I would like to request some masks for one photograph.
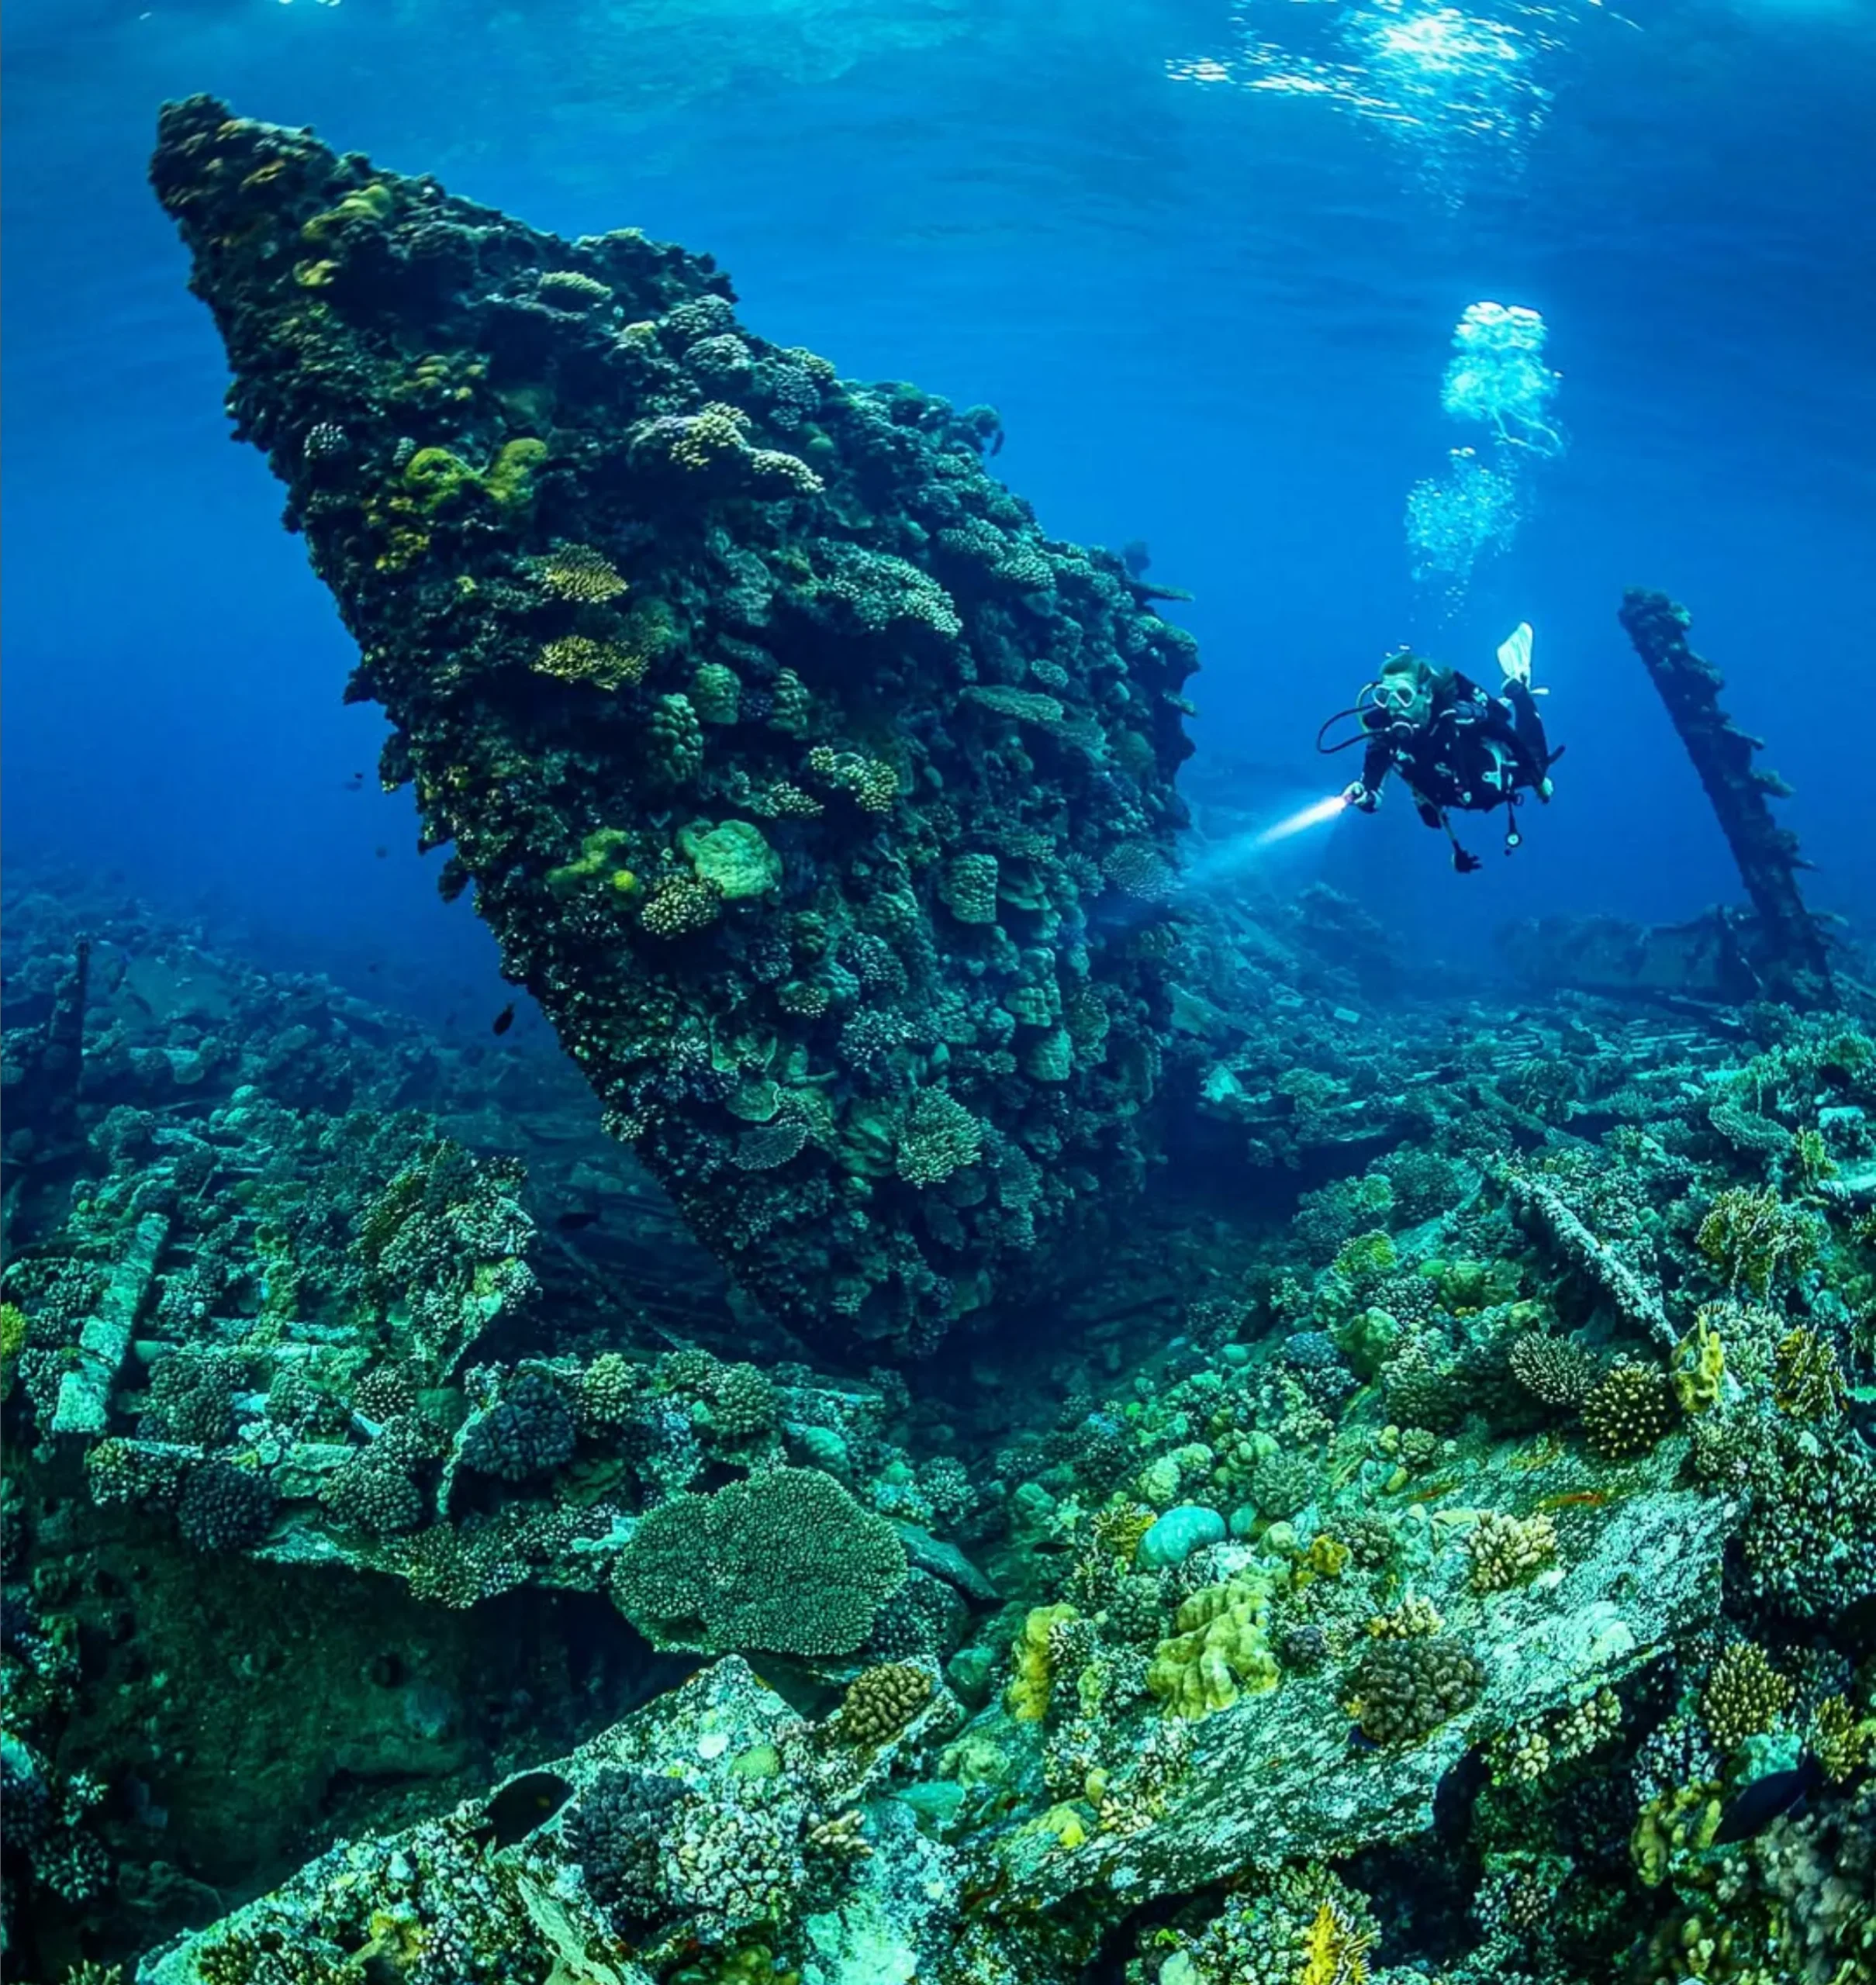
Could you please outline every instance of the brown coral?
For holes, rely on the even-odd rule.
[[[1612,1366],[1584,1400],[1581,1411],[1584,1433],[1592,1449],[1607,1460],[1630,1459],[1649,1452],[1667,1431],[1673,1417],[1674,1396],[1665,1374],[1653,1366],[1624,1360]]]
[[[1536,1331],[1517,1340],[1509,1352],[1508,1364],[1512,1376],[1523,1388],[1545,1405],[1562,1412],[1580,1408],[1595,1383],[1596,1372],[1594,1361],[1573,1339]]]
[[[1556,1556],[1556,1538],[1551,1517],[1540,1512],[1523,1520],[1488,1510],[1466,1538],[1466,1547],[1471,1560],[1470,1583],[1474,1591],[1482,1593],[1504,1590],[1525,1583]]]
[[[1772,1667],[1762,1647],[1743,1640],[1726,1647],[1714,1663],[1701,1700],[1702,1714],[1718,1750],[1729,1752],[1751,1736],[1771,1730],[1789,1707],[1795,1694],[1792,1683]]]
[[[905,1728],[921,1712],[933,1696],[934,1686],[931,1676],[922,1669],[909,1662],[888,1662],[865,1669],[849,1686],[833,1723],[834,1733],[845,1743],[869,1746],[886,1742]]]
[[[1353,1672],[1349,1707],[1366,1737],[1382,1745],[1418,1743],[1453,1716],[1473,1706],[1481,1691],[1484,1673],[1479,1662],[1456,1641],[1441,1636],[1401,1640],[1377,1639],[1366,1648]]]

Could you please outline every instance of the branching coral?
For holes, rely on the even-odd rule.
[[[1701,1713],[1718,1750],[1723,1754],[1733,1751],[1751,1736],[1773,1728],[1789,1707],[1795,1693],[1791,1681],[1774,1669],[1761,1646],[1743,1640],[1728,1645],[1716,1659],[1701,1697]]]
[[[1755,1296],[1764,1296],[1776,1276],[1799,1276],[1815,1261],[1822,1240],[1822,1222],[1806,1210],[1787,1206],[1772,1187],[1759,1189],[1730,1186],[1718,1196],[1701,1223],[1695,1239],[1699,1249],[1735,1289],[1743,1286]]]
[[[1592,1449],[1608,1460],[1628,1459],[1647,1452],[1664,1437],[1671,1423],[1675,1398],[1665,1374],[1652,1366],[1632,1362],[1619,1362],[1606,1373],[1582,1402],[1581,1414],[1584,1432]]]
[[[1466,1548],[1471,1562],[1470,1583],[1473,1591],[1483,1593],[1508,1590],[1525,1583],[1555,1558],[1557,1538],[1551,1518],[1543,1512],[1521,1519],[1487,1510],[1467,1536]]]
[[[1535,1331],[1515,1340],[1508,1355],[1509,1369],[1522,1386],[1544,1404],[1561,1412],[1579,1409],[1596,1381],[1596,1366],[1588,1354],[1573,1339]]]

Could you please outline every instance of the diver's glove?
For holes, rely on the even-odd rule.
[[[1462,847],[1454,844],[1451,864],[1456,872],[1467,874],[1478,871],[1482,865],[1480,858]]]
[[[1365,813],[1373,813],[1380,805],[1380,795],[1357,779],[1345,789],[1341,796],[1345,804]]]

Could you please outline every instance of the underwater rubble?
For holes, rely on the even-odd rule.
[[[193,1023],[118,1007],[96,977],[69,1125],[83,1155],[57,1221],[40,1168],[71,1165],[67,1143],[14,1155],[19,1229],[6,1269],[5,1870],[9,1950],[26,1976],[96,1980],[130,1959],[143,1985],[592,1979],[610,1985],[1034,1985],[1705,1979],[1857,1980],[1876,1962],[1867,1881],[1876,1727],[1876,1044],[1856,1020],[1764,1005],[1685,1020],[1566,994],[1545,1007],[1377,1001],[1310,957],[1292,906],[1270,904],[1259,936],[1242,905],[1168,953],[1183,1020],[1166,1062],[1195,1179],[1166,1182],[1150,1248],[1109,1265],[1107,1314],[971,1347],[960,1378],[822,1370],[711,1323],[686,1342],[603,1263],[573,1274],[515,1158],[444,1134],[472,1075],[418,1028],[325,989],[351,1030],[402,1035],[350,1079],[404,1085],[397,1109],[349,1089],[313,992],[154,941],[174,975],[244,990],[199,1082],[173,1085]],[[31,1069],[72,956],[67,913],[12,917],[5,1070]],[[288,1003],[304,1017],[298,1048],[257,1065]],[[1235,1180],[1239,1217],[1204,1217],[1223,1172]],[[1174,1317],[1142,1306],[1156,1275],[1183,1291]],[[319,1686],[293,1676],[292,1645],[319,1650]]]
[[[1118,555],[1055,541],[983,465],[1001,439],[996,416],[894,384],[860,385],[813,353],[769,345],[738,320],[728,281],[711,263],[627,230],[569,242],[200,97],[165,109],[150,175],[229,350],[236,435],[264,450],[361,654],[348,694],[382,703],[396,729],[381,765],[387,789],[415,783],[425,848],[450,844],[444,894],[466,889],[607,1113],[737,1280],[811,1341],[926,1350],[1141,1182],[1167,985],[1152,914],[1170,889],[1194,644]]]

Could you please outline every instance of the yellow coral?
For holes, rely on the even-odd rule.
[[[1184,1601],[1175,1617],[1176,1634],[1159,1644],[1146,1677],[1149,1692],[1162,1700],[1166,1715],[1196,1720],[1233,1705],[1242,1694],[1266,1693],[1277,1686],[1280,1674],[1266,1638],[1270,1586],[1267,1579],[1246,1573],[1221,1585],[1204,1588]]]
[[[1683,1411],[1692,1416],[1704,1412],[1719,1400],[1726,1369],[1724,1345],[1706,1309],[1698,1314],[1694,1329],[1677,1343],[1669,1364],[1675,1393]]]
[[[1090,1528],[1094,1543],[1105,1555],[1128,1566],[1134,1563],[1139,1544],[1156,1520],[1154,1510],[1118,1497],[1105,1508],[1095,1513],[1090,1520]]]
[[[675,466],[694,472],[704,471],[747,449],[743,432],[750,424],[750,416],[738,407],[713,402],[687,419],[670,449],[670,458]]]
[[[1876,1717],[1859,1717],[1849,1700],[1841,1694],[1832,1694],[1819,1701],[1808,1734],[1809,1745],[1826,1779],[1833,1784],[1843,1784],[1869,1759],[1876,1746]]]
[[[377,225],[389,217],[395,205],[394,189],[384,181],[373,181],[344,195],[333,208],[313,216],[301,228],[302,238],[309,243],[318,243],[351,224]]]
[[[1297,1985],[1363,1985],[1370,1976],[1365,1956],[1375,1941],[1374,1932],[1362,1927],[1349,1913],[1326,1898],[1321,1904],[1305,1936],[1304,1965],[1297,1975]]]
[[[589,684],[606,692],[642,681],[645,671],[645,658],[613,644],[578,633],[560,637],[544,644],[532,665],[536,671],[564,681]]]
[[[1845,1391],[1843,1378],[1832,1345],[1819,1331],[1801,1324],[1784,1336],[1777,1345],[1774,1380],[1774,1399],[1779,1409],[1800,1419],[1833,1418],[1841,1407]]]
[[[1541,1511],[1522,1520],[1497,1512],[1486,1511],[1465,1540],[1471,1564],[1470,1583],[1473,1591],[1481,1593],[1505,1590],[1524,1583],[1556,1555],[1556,1537],[1551,1517]]]
[[[1352,1555],[1349,1548],[1330,1534],[1322,1532],[1315,1537],[1301,1560],[1301,1568],[1315,1576],[1339,1578],[1347,1567]]]
[[[1722,1817],[1720,1785],[1704,1783],[1661,1793],[1644,1808],[1630,1838],[1631,1859],[1643,1885],[1658,1888],[1667,1877],[1675,1859],[1684,1853],[1702,1852],[1713,1844]]]
[[[603,604],[627,591],[628,584],[603,554],[590,547],[563,543],[534,564],[535,573],[544,589],[558,599],[582,605]]]
[[[1005,1706],[1011,1717],[1020,1721],[1040,1721],[1046,1713],[1053,1686],[1053,1673],[1050,1658],[1050,1638],[1056,1628],[1077,1617],[1072,1605],[1059,1604],[1031,1609],[1012,1650],[1015,1672],[1006,1692]]]
[[[1772,1666],[1763,1648],[1753,1642],[1742,1641],[1726,1646],[1716,1659],[1701,1699],[1702,1714],[1717,1749],[1723,1754],[1736,1749],[1750,1737],[1772,1729],[1789,1707],[1796,1693],[1793,1683]]]
[[[534,437],[521,437],[504,444],[482,477],[482,485],[489,499],[499,508],[506,510],[522,509],[532,504],[535,493],[534,475],[548,457],[547,444]],[[468,388],[461,388],[458,397],[468,397]]]
[[[1370,1617],[1365,1624],[1365,1632],[1373,1639],[1402,1639],[1435,1636],[1443,1631],[1444,1620],[1432,1601],[1422,1596],[1410,1594],[1391,1611]]]
[[[1053,1805],[1031,1823],[1029,1830],[1052,1835],[1062,1849],[1072,1850],[1084,1844],[1087,1838],[1087,1827],[1080,1813],[1073,1804],[1062,1803]]]

